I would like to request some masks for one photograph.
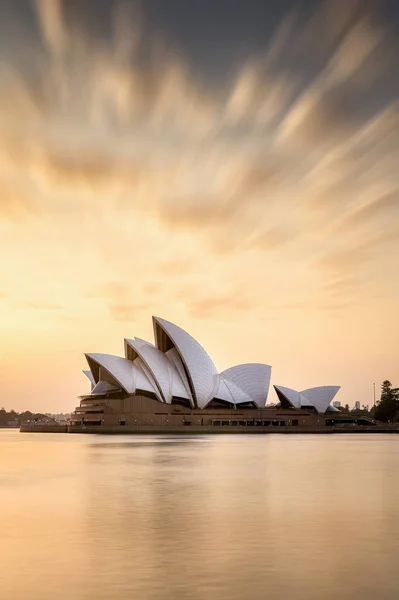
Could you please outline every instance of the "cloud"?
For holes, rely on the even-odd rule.
[[[30,195],[17,184],[9,182],[2,182],[0,179],[0,219],[5,218],[14,221],[19,221],[38,215],[39,211],[39,206],[31,194]]]
[[[88,28],[90,19],[81,14],[87,7],[49,0],[37,0],[35,5],[40,29],[47,51],[33,85],[24,70],[13,72],[10,87],[17,114],[24,115],[23,106],[29,104],[41,106],[35,113],[35,135],[23,135],[16,119],[8,133],[13,145],[12,168],[31,180],[51,198],[54,211],[60,190],[95,195],[102,204],[107,195],[110,210],[140,207],[157,218],[161,224],[171,230],[192,231],[208,241],[211,249],[225,253],[234,249],[229,240],[239,230],[243,244],[265,222],[264,238],[275,225],[267,222],[270,205],[279,203],[281,213],[289,214],[292,200],[299,192],[314,196],[311,190],[298,190],[301,180],[320,186],[327,169],[318,168],[324,157],[312,158],[314,148],[322,144],[326,154],[334,155],[338,182],[345,167],[337,148],[344,139],[357,135],[368,117],[359,110],[359,99],[364,106],[364,86],[358,74],[387,37],[371,11],[362,10],[361,2],[349,2],[337,13],[334,3],[326,2],[305,26],[294,14],[285,18],[262,56],[253,57],[239,67],[229,83],[217,89],[202,82],[178,48],[166,43],[164,37],[145,23],[133,5],[118,3],[109,15],[110,35],[101,39]],[[323,61],[313,83],[306,80],[296,66],[296,56],[308,57],[318,49]],[[330,188],[330,198],[338,196]],[[0,103],[7,95],[0,93]],[[311,149],[303,152],[303,144]]]
[[[320,311],[334,314],[335,313],[341,313],[345,312],[354,308],[360,304],[360,298],[358,302],[356,302],[352,299],[348,300],[337,300],[331,301],[326,301],[320,300],[315,303],[315,309]]]
[[[55,302],[37,301],[27,301],[25,302],[10,302],[10,305],[16,308],[37,310],[44,311],[59,311],[64,309],[63,305]]]
[[[228,212],[228,208],[223,206],[216,197],[207,197],[203,198],[181,198],[167,201],[159,206],[157,214],[160,221],[171,229],[180,229],[195,230],[208,227],[218,223],[223,223],[225,217],[229,218]]]
[[[124,318],[144,306],[163,289],[155,282],[146,283],[149,271],[178,284],[214,264],[212,274],[226,283],[239,270],[234,267],[251,254],[250,272],[259,276],[256,265],[265,261],[269,270],[277,257],[294,281],[298,261],[305,273],[309,272],[310,286],[367,267],[378,247],[396,245],[394,232],[366,249],[364,238],[373,237],[369,227],[378,223],[374,238],[396,214],[395,200],[387,196],[399,187],[396,165],[398,122],[398,105],[387,106],[385,95],[376,91],[376,82],[388,85],[386,56],[391,55],[392,37],[363,2],[348,2],[337,12],[335,2],[325,2],[306,24],[301,8],[286,17],[263,53],[250,57],[215,84],[204,76],[182,51],[146,22],[130,3],[116,3],[107,16],[107,33],[96,31],[89,4],[40,1],[35,4],[42,42],[37,52],[22,53],[17,67],[4,61],[0,75],[7,72],[8,89],[0,89],[0,104],[9,118],[0,121],[0,160],[9,189],[9,198],[0,208],[11,226],[40,213],[43,226],[63,233],[63,239],[83,244],[97,284],[115,278],[116,288],[103,289],[97,297],[116,318]],[[137,286],[119,287],[134,261]]]
[[[155,295],[159,293],[162,289],[162,283],[150,282],[148,283],[143,285],[143,289],[144,293],[151,295]]]
[[[109,303],[108,308],[111,316],[115,321],[128,322],[126,321],[132,322],[137,319],[137,314],[149,310],[149,306],[146,304],[126,304]]]
[[[255,194],[264,193],[275,188],[289,178],[289,165],[290,157],[286,155],[281,158],[276,151],[274,154],[267,154],[257,157],[255,161],[251,161],[249,165],[243,168],[241,178],[237,178],[237,183],[240,194],[250,197]]]
[[[361,206],[353,211],[344,218],[339,227],[348,230],[352,230],[365,224],[368,225],[375,224],[380,217],[385,217],[388,223],[392,218],[394,219],[399,217],[399,188],[385,194]]]
[[[57,55],[62,53],[66,47],[68,39],[68,32],[65,25],[63,10],[63,0],[36,0],[36,6],[38,18],[43,38],[48,45],[51,51]]]
[[[189,314],[196,319],[207,319],[216,318],[229,319],[235,313],[245,312],[251,310],[255,305],[253,301],[237,297],[237,295],[232,293],[231,295],[221,296],[215,296],[189,301],[186,304]]]
[[[367,257],[367,248],[360,246],[361,247],[354,246],[350,248],[338,249],[325,254],[313,263],[315,267],[324,272],[338,274],[352,272],[363,264]]]
[[[80,149],[73,155],[59,154],[49,151],[44,151],[38,156],[34,169],[37,176],[40,180],[49,181],[53,184],[71,188],[76,186],[85,188],[97,193],[104,192],[106,188],[113,186],[132,190],[139,182],[142,172],[138,164],[134,160],[130,160],[116,162],[112,156],[89,149]]]
[[[374,234],[355,245],[353,243],[324,254],[313,262],[313,266],[322,272],[329,274],[333,274],[338,277],[344,277],[349,276],[354,273],[361,274],[364,268],[367,263],[377,259],[379,251],[399,241],[399,228],[395,223],[394,226]]]
[[[274,227],[255,236],[248,244],[247,248],[248,247],[252,249],[265,250],[275,250],[288,243],[294,239],[298,235],[297,232],[289,231],[282,228]]]
[[[176,259],[172,259],[160,262],[157,267],[157,271],[160,275],[167,276],[171,276],[180,274],[192,270],[194,266],[192,261],[190,259],[178,258]]]
[[[295,54],[299,54],[301,60],[307,60],[314,52],[316,47],[323,62],[330,56],[348,30],[359,17],[364,9],[364,4],[363,0],[348,0],[341,3],[338,11],[336,0],[330,0],[320,3],[318,9],[312,14],[307,22],[303,24],[300,34],[289,40]]]
[[[335,279],[326,283],[321,286],[321,290],[323,294],[330,295],[336,295],[345,294],[357,291],[364,284],[356,277],[343,277],[345,278]]]
[[[137,314],[150,309],[150,305],[145,296],[150,296],[156,292],[149,292],[145,290],[145,286],[141,289],[137,282],[134,284],[121,280],[112,280],[95,286],[91,286],[86,291],[86,298],[93,300],[100,300],[103,305],[115,321],[133,321],[137,318]]]
[[[395,42],[377,22],[376,16],[370,8],[359,11],[359,2],[351,3],[349,12],[345,16],[334,37],[339,42],[312,84],[308,86],[298,98],[282,122],[280,128],[280,139],[285,142],[294,137],[296,143],[309,146],[326,145],[332,141],[336,143],[341,141],[368,120],[370,107],[368,103],[360,102],[366,93],[376,94],[372,87],[379,75],[384,69],[384,61],[375,59],[375,55],[386,57],[385,62],[390,60],[389,56],[394,50]],[[336,5],[331,2],[324,4],[328,11],[336,10]],[[334,25],[334,17],[330,25],[332,32]]]

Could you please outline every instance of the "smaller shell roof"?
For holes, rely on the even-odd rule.
[[[219,388],[215,396],[216,398],[233,404],[234,402],[233,396],[227,384],[227,383],[221,375],[220,377],[219,384]]]
[[[182,382],[179,375],[174,366],[168,359],[164,353],[154,346],[136,338],[137,339],[126,339],[125,343],[132,348],[135,354],[140,357],[150,372],[161,394],[164,401],[168,403],[172,403],[172,397],[174,393],[174,389],[181,391]]]
[[[134,370],[134,374],[135,388],[137,390],[147,391],[154,394],[161,402],[163,401],[162,397],[151,375],[148,371],[145,365],[142,361],[140,357],[137,357],[134,362],[133,366]]]
[[[224,382],[226,386],[229,391],[232,398],[232,401],[235,405],[251,403],[253,400],[244,390],[236,385],[236,383],[231,380],[225,378],[221,374],[221,378]]]
[[[296,408],[307,407],[314,407],[318,412],[323,413],[328,409],[331,402],[340,388],[339,386],[321,386],[307,389],[299,392],[290,388],[275,385],[274,387],[279,397],[281,393],[290,405]]]
[[[280,392],[285,398],[292,407],[299,408],[300,404],[299,403],[299,392],[290,388],[278,385],[274,385],[274,388]]]
[[[304,397],[312,405],[314,406],[318,412],[325,412],[340,388],[340,386],[320,386],[312,388],[301,391],[301,405],[304,406],[305,402]]]
[[[181,358],[176,349],[173,347],[166,352],[166,356],[176,370],[180,378],[173,381],[173,396],[180,397],[189,400],[191,406],[194,408],[195,404],[190,390],[190,386],[187,377]]]
[[[90,353],[85,355],[92,371],[92,362],[93,362],[100,367],[104,368],[111,376],[127,393],[132,394],[135,392],[134,367],[132,362],[124,358],[113,355],[105,354]]]
[[[260,408],[264,407],[266,404],[270,382],[271,374],[271,366],[258,363],[248,363],[235,366],[224,371],[219,375],[227,384],[233,396],[233,400],[236,404],[252,402]]]
[[[118,390],[121,391],[121,388],[117,386],[104,381],[99,381],[94,387],[91,392],[91,395],[100,395],[118,391]]]
[[[83,372],[90,381],[93,387],[94,386],[96,385],[96,382],[92,373],[90,370],[83,370]]]

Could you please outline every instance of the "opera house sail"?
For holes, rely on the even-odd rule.
[[[89,381],[90,391],[80,397],[80,404],[71,417],[70,432],[77,432],[214,432],[261,432],[302,428],[318,428],[326,425],[333,412],[338,412],[331,404],[339,386],[315,387],[300,391],[278,385],[274,386],[278,401],[273,404],[267,404],[271,377],[271,366],[257,363],[240,364],[219,372],[206,350],[188,333],[178,326],[162,318],[153,317],[154,343],[138,338],[124,339],[124,357],[99,353],[85,354],[89,369],[84,371]]]

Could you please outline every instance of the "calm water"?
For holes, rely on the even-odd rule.
[[[31,434],[0,430],[0,596],[2,600],[117,600],[166,599],[211,600],[304,599],[398,600],[399,594],[399,435],[288,436],[138,437]]]

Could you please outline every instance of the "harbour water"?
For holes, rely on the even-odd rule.
[[[15,430],[0,430],[0,595],[2,600],[250,600],[279,599],[313,600],[396,600],[399,596],[399,435],[295,435],[174,437],[168,436],[109,436],[20,433]]]

